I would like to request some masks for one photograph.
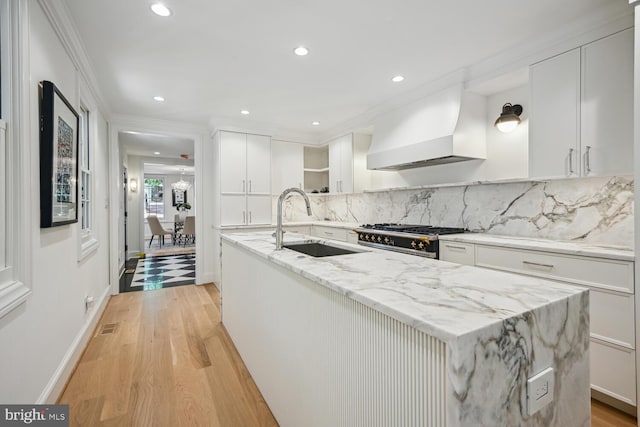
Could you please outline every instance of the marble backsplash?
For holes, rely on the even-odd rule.
[[[284,214],[285,221],[305,221],[311,219],[358,223],[371,223],[390,222],[459,227],[464,227],[472,231],[511,236],[590,242],[633,247],[634,182],[632,176],[598,177],[474,184],[454,186],[438,186],[406,190],[395,190],[333,195],[311,195],[313,218],[307,216],[302,198],[292,197],[285,201]]]

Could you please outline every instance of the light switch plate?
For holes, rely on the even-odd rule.
[[[528,415],[533,415],[549,403],[553,401],[554,393],[554,375],[553,368],[549,367],[536,375],[527,380],[527,403]]]

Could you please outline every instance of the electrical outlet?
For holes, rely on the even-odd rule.
[[[536,375],[527,380],[527,403],[528,415],[532,415],[548,404],[553,401],[554,383],[554,377],[553,368],[549,367]]]

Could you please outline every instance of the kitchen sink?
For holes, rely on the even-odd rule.
[[[289,249],[314,257],[322,257],[342,255],[358,253],[366,251],[354,250],[319,242],[302,242],[298,243],[294,243],[284,244],[283,247]]]

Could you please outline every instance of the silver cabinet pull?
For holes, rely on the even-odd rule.
[[[331,235],[331,237],[334,233],[332,232],[324,231],[325,236],[326,235]]]
[[[245,180],[242,180],[242,191],[243,193],[246,192],[245,185]]]
[[[453,245],[446,244],[445,246],[448,248],[452,249],[456,249],[466,251],[466,247]]]
[[[554,265],[548,264],[539,263],[527,261],[522,261],[523,264],[531,266],[535,266],[540,267],[547,268],[551,269],[554,268]]]
[[[249,224],[253,223],[252,222],[252,211],[249,211]]]
[[[246,224],[246,213],[247,212],[243,211],[243,224]]]
[[[592,147],[590,146],[586,146],[585,160],[586,174],[588,174],[591,172],[590,163],[590,151]]]
[[[573,174],[574,173],[573,162],[573,155],[575,150],[572,148],[570,148],[569,151],[569,174]]]
[[[249,180],[249,193],[253,192],[252,191],[252,180]]]

